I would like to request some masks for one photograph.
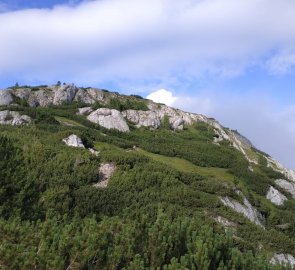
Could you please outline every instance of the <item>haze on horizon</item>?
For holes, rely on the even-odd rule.
[[[293,88],[295,81],[295,2],[291,0],[191,0],[176,1],[160,0],[111,0],[77,1],[48,0],[40,1],[0,0],[0,33],[2,41],[0,45],[0,88],[5,88],[17,82],[22,85],[52,84],[58,81],[72,82],[81,86],[94,86],[121,92],[127,94],[138,94],[191,112],[202,113],[215,118],[224,125],[237,130],[251,140],[256,147],[268,153],[289,167],[295,168],[295,93]]]

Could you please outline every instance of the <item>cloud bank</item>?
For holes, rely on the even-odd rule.
[[[178,97],[174,97],[172,93],[173,92],[168,91],[164,89],[160,89],[154,92],[153,92],[147,96],[147,99],[149,99],[159,103],[163,103],[169,106],[172,106],[178,99]]]
[[[162,81],[176,77],[191,79],[208,73],[217,76],[235,76],[254,66],[264,69],[268,72],[280,73],[291,72],[295,64],[295,2],[291,0],[186,0],[179,1],[157,0],[100,0],[96,1],[88,1],[72,6],[60,5],[50,9],[31,9],[0,13],[0,35],[2,41],[0,45],[0,79],[16,73],[24,80],[33,80],[48,81],[63,77],[77,82],[97,83],[114,80],[127,80],[134,83],[145,79]]]

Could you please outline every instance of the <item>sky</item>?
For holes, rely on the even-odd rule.
[[[138,94],[182,109],[216,118],[224,126],[237,130],[249,138],[256,147],[270,154],[288,167],[295,169],[295,93],[294,89],[295,79],[295,0],[96,0],[81,1],[51,0],[0,0],[0,90],[17,83],[21,85],[53,84],[59,81],[75,84],[79,86],[92,86],[120,92],[126,94]]]

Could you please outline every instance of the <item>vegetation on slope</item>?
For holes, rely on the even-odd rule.
[[[282,269],[283,267],[270,265],[268,259],[274,252],[295,254],[295,204],[292,199],[283,207],[276,207],[264,198],[268,188],[279,175],[270,169],[261,161],[251,173],[248,168],[248,163],[240,153],[224,141],[219,146],[212,143],[214,132],[210,126],[199,123],[180,132],[174,132],[164,126],[158,130],[134,129],[128,134],[106,130],[88,121],[82,116],[76,115],[76,104],[55,107],[31,109],[27,107],[17,107],[34,119],[33,125],[20,127],[1,126],[0,131],[0,234],[2,239],[0,249],[0,266],[5,269],[225,269]],[[238,187],[265,216],[265,230],[249,222],[245,217],[222,205],[218,196],[228,196],[238,199],[234,191]],[[116,162],[117,170],[106,189],[96,188],[92,185],[99,181],[98,165],[104,161]],[[98,158],[85,149],[78,149],[66,146],[61,140],[73,133],[81,137],[86,144],[100,151]],[[226,218],[236,225],[231,230],[227,231],[214,219],[219,216]],[[282,224],[289,224],[285,230],[276,226]]]

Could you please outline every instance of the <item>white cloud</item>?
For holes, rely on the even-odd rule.
[[[167,104],[165,105],[171,106],[177,101],[178,97],[173,96],[172,92],[168,91],[164,89],[160,89],[153,92],[147,96],[147,99],[149,99],[155,102],[160,103]]]
[[[177,74],[183,74],[190,77],[206,73],[216,74],[220,76],[234,76],[243,72],[247,67],[267,65],[269,53],[274,50],[279,53],[295,45],[295,2],[291,0],[187,0],[178,1],[158,0],[98,0],[96,1],[87,1],[75,6],[57,6],[50,10],[41,10],[37,9],[0,13],[0,35],[2,41],[0,45],[0,78],[4,78],[12,74],[19,73],[20,79],[35,80],[73,79],[80,82],[97,83],[110,80],[142,80],[147,78],[158,80]],[[281,71],[282,61],[272,61],[272,70],[276,70],[276,65]],[[284,60],[284,69],[294,64]]]

